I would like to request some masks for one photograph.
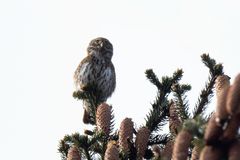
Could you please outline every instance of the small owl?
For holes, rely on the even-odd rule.
[[[81,61],[74,74],[74,79],[75,85],[77,90],[83,91],[87,88],[86,87],[93,84],[96,88],[96,90],[100,93],[99,100],[100,102],[104,102],[106,101],[108,97],[110,97],[115,89],[116,83],[116,78],[114,66],[111,61],[113,54],[113,47],[109,40],[105,38],[100,37],[95,39],[94,39],[90,42],[88,47],[87,50],[87,56]],[[84,114],[88,114],[88,109],[86,105]],[[85,119],[88,115],[84,115]],[[89,122],[85,122],[83,123],[87,123]]]

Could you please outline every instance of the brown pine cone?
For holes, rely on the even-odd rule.
[[[240,95],[240,74],[238,74],[235,79],[234,82],[230,88],[227,96],[227,110],[230,115],[236,114],[240,112],[240,97],[239,99]]]
[[[140,160],[144,157],[146,149],[147,149],[147,146],[150,134],[150,130],[146,127],[143,127],[139,129],[136,136],[135,144],[137,151],[137,159]]]
[[[200,160],[220,160],[224,154],[223,150],[215,146],[214,147],[212,146],[205,146],[201,152],[200,156]]]
[[[152,151],[154,155],[154,159],[156,159],[160,158],[161,154],[161,150],[159,146],[158,145],[154,145],[153,147],[152,145]]]
[[[133,123],[131,119],[132,118],[126,118],[121,122],[120,126],[119,135],[119,145],[121,150],[126,153],[127,151],[128,153],[129,148],[128,143],[128,139],[131,140],[132,140],[133,136]]]
[[[181,125],[181,122],[178,115],[177,108],[174,102],[173,101],[170,105],[169,110],[169,116],[170,114],[169,119],[169,129],[172,134],[175,135],[178,133],[178,130]]]
[[[216,114],[216,121],[218,125],[223,127],[227,121],[229,116],[229,113],[228,115],[226,104],[228,91],[230,86],[229,77],[226,75],[220,75],[222,76],[218,76],[218,78],[216,80],[216,88],[217,98],[216,111],[215,116]]]
[[[97,128],[99,131],[103,131],[104,134],[108,136],[110,132],[111,122],[111,118],[112,110],[111,112],[112,107],[105,103],[103,103],[97,107],[96,118],[96,122]]]
[[[228,153],[228,160],[239,160],[240,156],[240,141],[238,140],[235,141],[235,142],[230,145]]]
[[[226,129],[224,131],[222,137],[221,135],[221,139],[224,143],[228,143],[234,141],[236,138],[240,124],[240,114],[236,114],[238,115],[233,115],[228,124]]]
[[[215,85],[217,97],[220,93],[221,95],[222,90],[224,93],[224,90],[230,86],[230,77],[226,75],[220,75],[220,77],[219,75],[215,81]]]
[[[191,160],[199,160],[200,156],[201,148],[197,145],[195,145],[192,151],[192,155]]]
[[[165,146],[165,147],[162,152],[162,156],[164,159],[165,160],[171,160],[172,156],[173,149],[174,143],[174,142],[175,141],[171,140],[167,142]]]
[[[222,135],[223,131],[222,127],[218,125],[217,126],[216,117],[214,113],[207,124],[206,131],[205,129],[204,139],[207,145],[211,145],[216,143],[219,142],[219,137]]]
[[[68,152],[67,159],[68,160],[81,160],[81,155],[77,147],[76,146],[72,146],[69,150]]]
[[[113,141],[109,141],[111,142],[108,142],[107,148],[105,152],[104,159],[105,160],[119,160],[119,151],[117,147],[115,142]]]
[[[192,138],[192,134],[190,133],[188,132],[190,131],[185,130],[181,130],[178,134],[175,139],[175,141],[173,149],[173,157],[172,155],[173,160],[186,160],[188,156],[188,153],[189,147],[191,143]]]

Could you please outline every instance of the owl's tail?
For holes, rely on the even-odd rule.
[[[96,107],[92,105],[92,104],[85,100],[83,102],[84,113],[83,114],[83,123],[88,124],[95,124],[95,117]]]
[[[83,123],[88,124],[90,123],[90,116],[86,109],[84,107],[83,119]]]

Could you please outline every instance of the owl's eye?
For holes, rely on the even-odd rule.
[[[103,43],[101,40],[96,40],[95,43],[95,45],[100,46],[102,47]]]

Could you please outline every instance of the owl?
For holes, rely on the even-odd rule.
[[[78,91],[85,91],[86,88],[90,85],[94,85],[96,91],[100,93],[98,98],[100,102],[104,102],[111,96],[115,89],[116,85],[116,80],[115,69],[113,64],[111,60],[113,55],[113,47],[109,40],[105,38],[99,37],[94,39],[89,43],[89,44],[87,48],[87,56],[81,61],[76,70],[74,74],[74,80],[77,92]],[[85,122],[83,123],[88,123],[86,119],[89,119],[85,117],[88,117],[89,113],[88,107],[85,104],[85,109],[83,118]]]

